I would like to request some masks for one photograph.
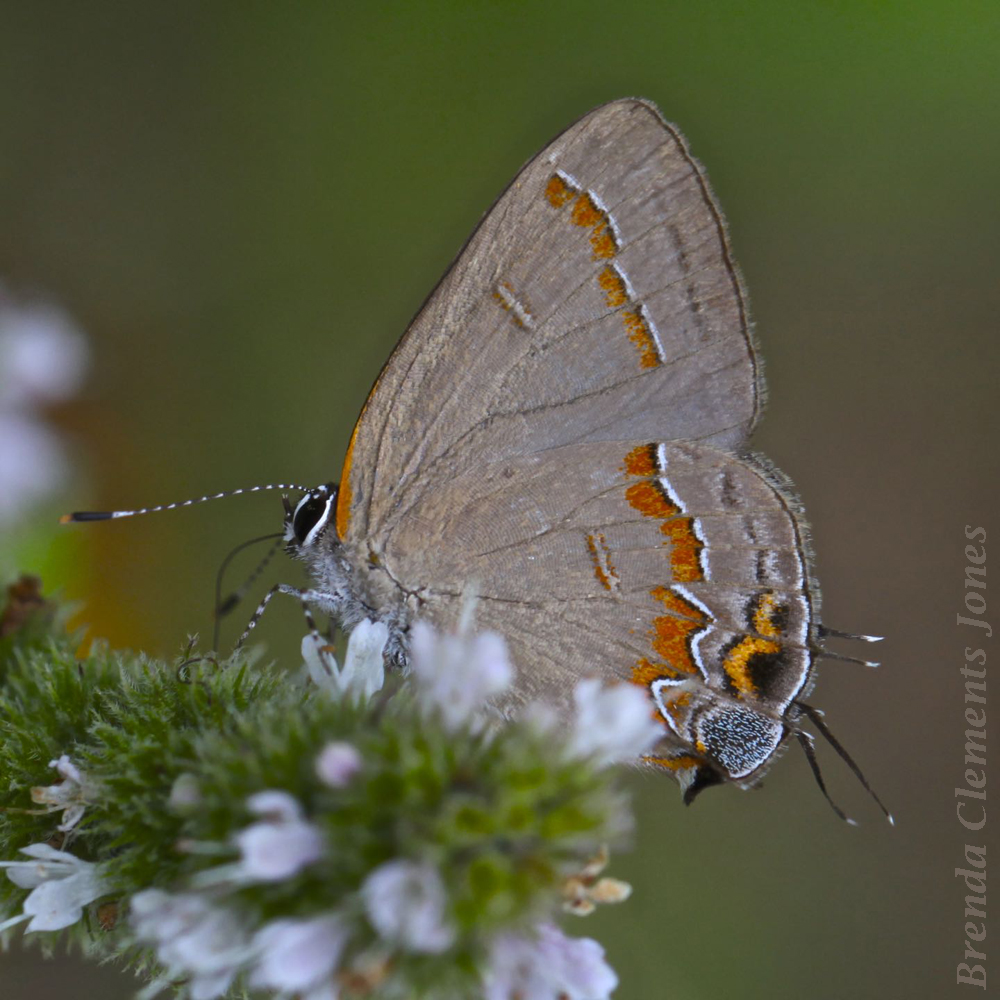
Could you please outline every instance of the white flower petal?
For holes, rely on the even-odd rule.
[[[236,969],[229,969],[216,973],[194,977],[188,985],[188,992],[191,1000],[212,1000],[223,995],[228,989],[236,975]]]
[[[322,985],[321,981],[330,976],[336,967],[349,935],[343,923],[337,916],[331,915],[305,920],[281,919],[267,924],[255,935],[254,945],[259,957],[250,981],[252,986],[291,992],[298,992]]]
[[[6,868],[8,879],[23,888],[32,889],[46,881],[56,878],[64,878],[78,871],[85,863],[70,853],[57,850],[44,843],[37,843],[21,849],[21,853],[36,859],[31,861],[0,861],[0,867]]]
[[[7,876],[9,880],[21,888],[28,889],[33,889],[53,877],[51,869],[41,863],[19,862],[2,862],[3,866],[7,868]]]
[[[62,822],[57,826],[57,830],[61,832],[69,832],[79,823],[85,813],[85,805],[81,803],[77,803],[67,808],[63,811]]]
[[[368,918],[379,934],[388,941],[401,944],[412,951],[434,953],[444,951],[454,942],[455,934],[445,915],[447,900],[444,884],[435,868],[402,859],[383,864],[365,879],[361,892]]]
[[[78,767],[74,765],[68,756],[64,754],[60,756],[57,760],[50,761],[49,766],[56,769],[57,771],[64,780],[72,782],[78,785],[82,784],[84,779],[82,773]]]
[[[388,637],[388,626],[383,622],[373,622],[367,619],[358,623],[352,631],[348,643],[342,674],[342,682],[345,690],[350,690],[357,696],[366,699],[382,688],[385,678],[383,653]]]
[[[604,765],[637,758],[662,737],[662,728],[653,720],[651,704],[645,692],[637,686],[623,683],[605,687],[598,679],[586,679],[578,682],[575,688],[576,719],[568,750],[574,757],[595,758],[598,763]]]
[[[316,758],[315,766],[317,775],[323,783],[332,788],[346,787],[360,770],[363,763],[361,755],[352,744],[342,741],[334,741],[327,744]]]
[[[82,917],[83,907],[107,892],[107,885],[93,864],[71,875],[60,879],[52,879],[37,886],[26,899],[23,906],[23,913],[33,916],[25,932],[60,930],[75,923]]]
[[[309,989],[302,994],[302,1000],[339,1000],[340,994],[333,978]]]
[[[487,632],[476,636],[454,635],[438,636],[427,622],[417,621],[411,629],[410,647],[412,672],[418,683],[422,702],[427,708],[439,712],[447,729],[454,731],[473,722],[490,698],[508,689],[514,674],[504,640],[498,634]]]
[[[61,862],[75,867],[81,864],[87,864],[69,852],[59,850],[46,843],[36,843],[24,848],[19,852],[35,858],[53,862]]]
[[[344,665],[340,666],[322,638],[312,633],[303,637],[301,648],[303,658],[310,678],[320,689],[335,698],[350,696],[357,699],[368,699],[383,686],[385,676],[383,654],[389,631],[385,623],[363,620],[355,626],[349,637]]]
[[[339,692],[339,666],[324,640],[319,636],[308,632],[301,641],[301,654],[311,680],[321,689]]]
[[[20,887],[32,889],[47,881],[63,879],[79,872],[91,869],[93,865],[80,859],[68,852],[56,850],[46,843],[37,843],[21,849],[21,853],[35,859],[30,861],[1,861],[0,867],[6,868],[8,878]]]
[[[318,830],[308,823],[295,822],[282,824],[258,824],[248,828],[237,835],[236,840],[241,850],[244,869],[249,877],[265,881],[277,881],[291,877],[304,867],[320,858],[323,852],[323,842]]]
[[[193,893],[173,894],[157,889],[148,889],[135,894],[130,901],[130,921],[138,938],[151,942],[172,940],[186,933],[208,915],[212,908],[206,899]]]
[[[195,975],[213,976],[237,968],[249,954],[247,942],[241,924],[231,911],[207,904],[200,915],[185,926],[182,932],[165,939],[161,932],[158,953],[162,961],[171,966]]]
[[[532,939],[513,935],[499,935],[492,943],[484,976],[485,1000],[607,1000],[619,980],[613,969],[605,962],[603,948],[594,940],[569,938],[553,925],[543,924],[536,928],[536,937]]]
[[[247,800],[247,807],[253,814],[266,817],[271,820],[280,821],[296,820],[302,818],[302,808],[298,801],[289,793],[279,790],[266,790],[250,796]]]
[[[172,894],[151,888],[136,894],[131,900],[130,919],[137,938],[154,945],[159,960],[166,968],[170,978],[189,978],[189,991],[192,999],[212,1000],[226,991],[239,971],[246,968],[254,953],[240,920],[234,912],[214,905],[205,898],[194,893]]]
[[[513,935],[499,935],[491,944],[486,967],[483,974],[484,1000],[557,1000],[557,994],[540,968],[537,943],[533,940]]]
[[[544,924],[538,927],[538,946],[542,964],[552,979],[553,985],[572,1000],[603,1000],[618,986],[618,978],[615,972],[604,960],[604,948],[596,941],[589,938],[568,938],[556,925]]]

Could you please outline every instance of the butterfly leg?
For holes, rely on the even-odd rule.
[[[244,631],[238,640],[234,648],[234,653],[240,650],[259,621],[272,598],[278,593],[287,594],[296,598],[300,601],[310,634],[317,640],[322,641],[310,608],[310,603],[317,603],[322,604],[330,600],[330,595],[314,589],[302,590],[287,584],[278,583],[274,585],[265,595],[254,612]]]

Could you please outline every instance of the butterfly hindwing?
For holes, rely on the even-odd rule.
[[[781,717],[810,678],[814,604],[799,523],[790,497],[766,467],[706,445],[687,442],[600,442],[564,446],[532,455],[483,464],[426,493],[384,536],[377,569],[418,600],[420,615],[451,628],[470,590],[478,596],[477,623],[503,631],[517,661],[530,666],[518,679],[514,698],[569,701],[575,680],[588,673],[637,683],[647,689],[664,725],[664,745],[696,755],[695,710],[710,708],[716,717],[726,707],[747,726],[749,714],[772,720],[760,759],[749,756],[754,770],[765,761],[782,735]]]

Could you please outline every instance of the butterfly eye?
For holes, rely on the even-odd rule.
[[[307,493],[296,507],[291,517],[291,535],[295,542],[304,547],[312,545],[325,526],[330,516],[337,493],[336,486],[329,484]]]

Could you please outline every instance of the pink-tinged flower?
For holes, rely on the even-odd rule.
[[[35,417],[18,412],[5,412],[0,408],[0,526],[14,521],[37,500],[54,492],[62,486],[67,477],[69,468],[64,449],[56,435]]]
[[[350,635],[343,667],[338,664],[333,654],[320,637],[310,633],[303,638],[301,646],[302,655],[310,678],[320,689],[337,698],[350,697],[363,700],[368,699],[383,686],[385,678],[383,652],[388,636],[388,629],[384,622],[373,622],[366,619],[356,625]]]
[[[383,939],[415,952],[438,953],[444,951],[454,942],[455,931],[446,917],[447,898],[444,885],[436,869],[428,865],[397,859],[381,865],[364,882],[361,891],[366,913],[372,925]]]
[[[32,890],[24,902],[21,913],[0,924],[0,932],[28,919],[27,932],[60,930],[77,922],[81,917],[85,906],[106,893],[108,888],[98,866],[82,860],[67,852],[57,850],[44,843],[37,843],[21,850],[32,861],[1,861],[0,866],[6,868],[8,878],[20,887]]]
[[[536,929],[536,937],[530,938],[514,935],[501,935],[493,940],[484,974],[485,1000],[606,1000],[618,984],[617,975],[605,960],[603,948],[594,940],[586,938],[569,938],[552,924],[541,924]]]
[[[230,911],[216,906],[198,894],[172,894],[153,888],[136,894],[131,901],[131,922],[137,938],[154,946],[159,960],[165,966],[170,977],[187,979],[191,1000],[213,1000],[226,992],[236,975],[254,955],[241,921]]]
[[[236,835],[235,840],[242,854],[238,867],[240,876],[260,881],[278,881],[292,877],[303,868],[319,859],[324,854],[324,843],[320,831],[312,824],[303,819],[300,804],[290,795],[282,791],[265,791],[251,796],[247,802],[250,812],[263,817],[262,821],[251,825]]]
[[[347,786],[362,767],[363,761],[359,752],[352,744],[342,741],[334,741],[327,744],[316,758],[315,766],[317,775],[324,784],[332,788],[342,788]]]
[[[74,394],[80,386],[87,366],[89,353],[85,339],[66,312],[56,306],[42,303],[18,304],[4,294],[0,286],[0,408],[28,408],[63,400]]]
[[[31,789],[31,796],[34,803],[46,805],[49,812],[62,811],[62,822],[56,829],[67,833],[75,827],[83,816],[87,805],[93,798],[95,789],[78,767],[72,763],[67,755],[63,755],[57,760],[50,761],[49,767],[54,767],[63,780],[58,784],[50,786],[36,786]]]
[[[411,630],[411,669],[419,686],[421,700],[426,707],[439,712],[446,728],[452,731],[471,724],[486,706],[488,699],[506,690],[512,682],[514,674],[504,640],[496,633],[486,632],[475,635],[439,635],[427,622],[416,622]]]
[[[250,977],[250,986],[257,988],[266,988],[288,993],[304,994],[304,998],[319,997],[332,988],[331,976],[336,968],[348,937],[348,932],[340,918],[332,914],[310,919],[280,919],[267,924],[255,935],[253,944],[257,955],[255,967]]]
[[[576,717],[568,748],[571,756],[594,759],[600,766],[636,759],[648,750],[662,735],[662,728],[652,718],[651,703],[643,690],[636,686],[624,683],[605,687],[599,679],[586,679],[578,682],[574,690]]]
[[[14,522],[39,499],[57,490],[68,475],[69,467],[64,448],[58,438],[44,423],[40,408],[71,396],[81,383],[87,362],[87,343],[64,312],[53,306],[42,304],[20,305],[8,296],[0,284],[0,527]]]

